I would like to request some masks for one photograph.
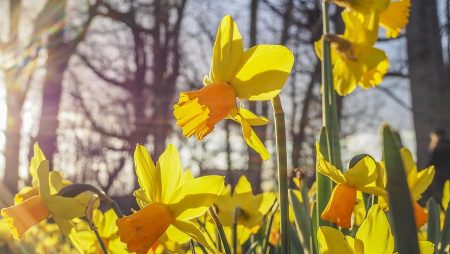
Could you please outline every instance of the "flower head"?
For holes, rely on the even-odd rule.
[[[378,0],[374,1],[360,0],[333,0],[333,2],[354,12],[360,17],[357,17],[364,22],[365,26],[378,29],[378,25],[381,25],[386,31],[386,37],[391,38],[398,37],[400,33],[406,26],[408,22],[410,6],[411,6],[410,0]]]
[[[195,135],[197,139],[201,140],[213,130],[216,123],[224,119],[229,118],[241,124],[244,137],[248,145],[258,152],[265,161],[269,158],[269,153],[251,127],[269,123],[266,118],[257,116],[247,110],[238,106],[237,98],[245,100],[270,100],[279,94],[291,70],[294,60],[292,52],[284,46],[278,45],[258,45],[244,51],[242,37],[234,20],[229,16],[225,16],[219,26],[214,45],[209,75],[204,78],[204,87],[196,91],[182,92],[178,101],[174,106],[174,115],[177,121],[177,125],[181,127],[185,136],[189,137]]]
[[[126,245],[120,241],[119,237],[117,234],[117,229],[116,222],[118,218],[114,210],[110,209],[104,213],[98,209],[94,209],[92,216],[92,221],[94,225],[97,229],[98,233],[109,253],[114,254],[126,254],[130,253],[126,249]],[[101,248],[94,233],[90,230],[88,225],[84,225],[84,230],[79,230],[78,235],[80,236],[81,242],[80,242],[85,248],[85,254],[101,254],[102,252]]]
[[[329,162],[325,160],[323,156],[320,152],[319,146],[317,144],[317,168],[318,172],[328,177],[337,184],[333,191],[329,201],[321,216],[322,219],[330,221],[337,224],[342,227],[347,228],[351,228],[351,216],[353,212],[357,193],[358,190],[364,192],[382,196],[386,196],[386,191],[381,187],[376,185],[377,177],[377,167],[375,161],[369,156],[365,156],[347,171],[343,173],[335,167]]]
[[[394,251],[394,239],[386,216],[383,211],[378,205],[374,205],[370,209],[367,217],[361,225],[354,238],[350,236],[346,236],[340,231],[330,227],[320,227],[318,231],[318,240],[320,247],[320,254],[392,254]]]
[[[232,226],[235,220],[235,213],[238,209],[237,223],[252,231],[252,232],[257,231],[264,217],[269,211],[271,207],[274,203],[276,198],[274,194],[269,192],[255,195],[253,194],[251,184],[245,176],[241,176],[235,188],[233,193],[231,193],[231,188],[229,187],[225,189],[223,194],[219,196],[215,203],[218,209],[218,215],[221,221],[224,226]]]
[[[37,164],[38,165],[35,172],[36,181],[34,183],[38,191],[26,191],[27,195],[17,198],[15,205],[1,210],[1,214],[9,226],[13,234],[14,238],[18,239],[31,227],[42,221],[48,217],[52,217],[55,222],[59,227],[61,231],[71,239],[75,237],[72,233],[73,226],[72,219],[84,216],[86,207],[92,197],[87,193],[83,193],[74,198],[58,196],[57,193],[64,185],[63,179],[60,173],[55,171],[49,173],[49,164],[43,155],[37,143],[35,146],[35,153],[30,168],[32,173]]]
[[[167,231],[167,236],[184,238],[191,237],[214,253],[214,248],[210,246],[200,231],[191,220],[204,214],[222,191],[224,180],[222,176],[208,176],[190,179],[184,176],[178,151],[173,145],[169,145],[155,166],[145,147],[138,145],[135,152],[136,173],[141,188],[134,193],[141,209],[131,215],[121,218],[117,221],[118,231],[121,241],[127,244],[128,250],[139,254],[148,252]]]
[[[315,43],[315,50],[320,59],[322,56],[322,39],[330,40],[331,46],[331,54],[333,69],[334,87],[338,94],[343,95],[347,95],[354,91],[358,85],[364,89],[368,89],[376,86],[380,84],[389,67],[389,63],[385,52],[373,47],[377,37],[377,30],[368,30],[364,25],[361,19],[355,18],[353,14],[349,11],[343,11],[342,15],[345,25],[345,33],[342,35],[325,35],[325,37]]]

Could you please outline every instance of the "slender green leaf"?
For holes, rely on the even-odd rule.
[[[439,254],[442,254],[449,253],[450,244],[449,246],[450,240],[450,210],[448,207],[445,214],[444,224],[441,236],[441,239],[439,247]],[[450,201],[449,204],[450,206]]]
[[[428,213],[427,237],[427,240],[435,244],[435,249],[434,253],[437,253],[438,241],[439,243],[440,235],[440,212],[439,207],[437,203],[434,199],[435,198],[430,198],[427,203]]]
[[[387,188],[389,199],[389,203],[392,220],[392,225],[399,253],[420,254],[417,239],[417,230],[414,218],[413,207],[404,169],[402,159],[400,152],[400,145],[394,132],[389,126],[385,125],[382,130],[383,136],[383,156],[386,164],[387,182]]]
[[[290,190],[289,194],[292,207],[294,211],[295,217],[295,222],[298,235],[298,237],[302,245],[308,252],[308,254],[310,250],[311,228],[311,223],[308,211],[295,194],[293,190]]]

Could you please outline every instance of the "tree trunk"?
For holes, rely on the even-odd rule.
[[[21,114],[25,98],[25,94],[22,88],[20,70],[19,66],[14,66],[5,71],[5,79],[7,94],[7,124],[5,134],[6,141],[5,144],[5,172],[3,180],[6,186],[12,194],[17,191],[19,177],[20,153],[20,146],[22,122]],[[9,15],[9,36],[7,45],[5,51],[10,54],[16,55],[18,39],[18,32],[21,9],[21,0],[9,0]]]
[[[47,46],[47,51],[48,53],[46,67],[47,71],[45,75],[42,99],[42,111],[37,139],[39,144],[50,163],[50,169],[53,169],[53,158],[57,150],[57,134],[59,123],[58,118],[59,108],[61,101],[62,85],[65,71],[69,62],[70,57],[73,53],[71,48],[64,41],[64,30],[62,29],[54,33],[49,36]],[[51,24],[56,24],[64,21],[66,1],[64,0],[57,3],[54,10],[50,14]]]
[[[5,172],[3,181],[11,193],[15,193],[17,190],[19,177],[20,151],[21,129],[22,125],[22,121],[21,114],[23,106],[23,99],[21,95],[15,96],[9,92],[7,100],[7,125],[5,135],[6,139],[5,158],[6,159],[5,166]]]
[[[425,166],[428,159],[428,150],[429,136],[430,132],[437,128],[443,128],[450,132],[450,118],[448,115],[450,108],[448,98],[450,98],[449,85],[446,79],[446,71],[444,68],[443,53],[439,28],[436,0],[423,1],[421,0],[413,0],[411,9],[410,22],[407,28],[407,35],[408,57],[410,80],[414,122],[417,146],[417,155],[419,167]]]

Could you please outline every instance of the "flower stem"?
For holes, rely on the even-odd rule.
[[[95,228],[91,230],[95,231],[94,232],[98,242],[100,246],[103,253],[104,254],[108,254],[107,248],[106,247],[100,235],[99,234],[97,229]]]
[[[339,120],[337,111],[336,96],[333,85],[333,80],[331,54],[330,41],[324,36],[323,40],[322,51],[323,60],[322,61],[322,82],[323,86],[322,93],[322,111],[323,127],[321,131],[319,143],[320,143],[321,152],[326,160],[330,161],[335,166],[340,169],[342,169],[342,164],[340,151],[339,130]],[[318,188],[317,193],[317,222],[318,226],[329,225],[321,219],[320,216],[328,201],[332,190],[332,183],[330,179],[318,173],[316,174],[317,180],[316,178]],[[328,35],[330,32],[329,7],[327,1],[323,0],[322,5],[323,31],[323,35]]]
[[[225,234],[223,226],[220,221],[214,209],[215,208],[210,207],[209,209],[209,213],[214,222],[219,233],[220,239],[224,248],[225,254],[231,254],[231,250]]]
[[[58,195],[66,197],[74,197],[81,193],[86,192],[84,191],[89,191],[96,194],[100,197],[101,201],[103,201],[114,210],[118,217],[118,218],[122,218],[124,215],[117,203],[111,198],[103,192],[98,189],[95,187],[89,184],[82,184],[76,183],[78,184],[72,184],[62,188],[58,193]]]
[[[233,244],[232,242],[233,250],[233,254],[237,254],[238,246],[238,238],[237,233],[238,221],[239,217],[240,209],[241,208],[237,207],[234,212],[234,218],[232,230]]]
[[[277,160],[278,176],[279,198],[280,207],[281,223],[281,254],[289,254],[289,235],[288,204],[288,187],[287,164],[286,139],[285,120],[284,113],[279,95],[272,99],[272,103],[275,121],[276,137]]]

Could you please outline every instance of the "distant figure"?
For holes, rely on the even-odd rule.
[[[446,181],[450,179],[450,142],[445,131],[441,129],[438,129],[430,134],[430,142],[429,146],[430,156],[429,165],[435,165],[435,177],[432,183],[426,193],[424,193],[424,198],[429,198],[427,197],[433,196],[440,205],[442,198],[443,188]]]

